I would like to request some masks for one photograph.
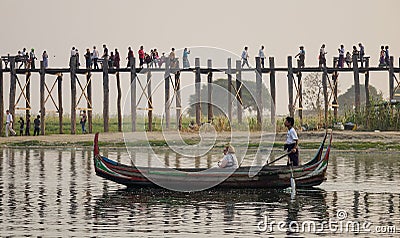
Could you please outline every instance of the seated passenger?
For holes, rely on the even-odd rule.
[[[238,163],[237,159],[235,155],[235,150],[233,146],[229,145],[224,150],[224,155],[223,159],[218,162],[218,166],[221,168],[238,168]]]

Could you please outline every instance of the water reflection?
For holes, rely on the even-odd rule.
[[[398,183],[400,179],[400,163],[395,154],[385,153],[368,154],[346,153],[338,153],[333,155],[328,168],[328,180],[317,189],[307,190],[299,190],[295,200],[290,200],[290,190],[259,190],[239,189],[211,190],[193,193],[180,193],[157,189],[146,189],[128,190],[121,186],[97,177],[94,172],[91,150],[63,149],[58,150],[18,149],[0,149],[0,219],[2,236],[76,236],[81,237],[114,235],[118,237],[135,235],[142,236],[173,236],[178,233],[184,236],[196,235],[225,235],[238,237],[259,236],[301,236],[305,234],[275,231],[271,234],[258,230],[257,225],[266,215],[275,221],[282,221],[287,225],[294,221],[302,222],[311,220],[320,223],[335,217],[338,211],[346,210],[349,219],[372,221],[375,224],[400,226],[400,189]],[[212,167],[220,155],[220,151],[216,150],[214,154],[189,159],[161,149],[158,153],[169,166]],[[102,152],[111,158],[127,164],[132,163],[125,151],[108,149]],[[133,154],[135,162],[147,164],[156,162],[139,149]],[[303,152],[302,156],[311,158],[314,152]],[[335,234],[346,238],[349,234]]]
[[[173,224],[177,222],[209,225],[216,222],[228,229],[249,229],[244,227],[238,227],[239,223],[244,225],[249,221],[254,221],[254,225],[262,219],[262,215],[268,213],[271,217],[282,218],[286,217],[289,221],[296,220],[303,214],[310,213],[317,219],[322,220],[327,218],[326,192],[318,189],[310,190],[299,190],[298,198],[294,203],[290,198],[290,193],[280,190],[248,190],[244,189],[228,190],[214,190],[192,193],[179,193],[167,191],[159,189],[141,189],[139,190],[119,190],[103,194],[95,198],[96,202],[94,210],[98,217],[112,217],[118,215],[129,214],[130,222],[136,222],[135,227],[143,224],[147,224],[151,221],[156,223]]]

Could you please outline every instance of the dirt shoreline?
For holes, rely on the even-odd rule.
[[[94,134],[79,134],[75,135],[65,134],[60,135],[54,134],[55,135],[37,136],[26,136],[0,137],[0,147],[22,147],[37,146],[41,147],[52,146],[52,147],[61,146],[87,147],[92,145]],[[366,143],[393,144],[400,145],[400,132],[370,132],[348,131],[333,131],[333,142],[345,144],[348,143],[356,143],[361,144]],[[197,133],[184,132],[179,134],[173,131],[168,132],[147,132],[149,133],[137,132],[131,133],[129,137],[131,143],[139,145],[149,142],[161,142],[168,138],[168,140],[179,140],[182,138],[186,140],[198,141],[200,138]],[[124,133],[100,133],[100,137],[99,141],[105,146],[116,147],[124,146]],[[313,132],[299,132],[300,144],[311,144],[320,142],[324,135],[324,131]],[[231,133],[219,133],[216,139],[216,144],[222,144],[230,141]],[[275,137],[275,143],[283,143],[286,137],[286,133],[278,133]],[[250,133],[250,143],[256,143],[259,139],[260,133]],[[247,141],[248,136],[246,133],[233,135]],[[164,144],[159,143],[161,147]]]

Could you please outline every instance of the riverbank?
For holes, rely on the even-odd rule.
[[[333,131],[333,148],[340,150],[400,150],[400,132],[368,132],[346,131]],[[60,135],[28,136],[0,137],[0,147],[91,147],[93,143],[94,134],[79,134],[77,135],[64,134]],[[187,144],[196,144],[201,140],[197,133],[184,132],[179,134],[172,131],[170,132],[150,132],[145,134],[141,132],[134,133],[129,136],[130,140],[130,146],[144,146],[149,143],[153,146],[166,146],[166,142],[164,138],[169,138],[169,140],[180,140],[180,136]],[[303,132],[299,133],[300,143],[301,148],[308,149],[317,148],[324,135],[324,131],[316,132],[312,132]],[[124,138],[124,133],[100,133],[100,145],[103,147],[125,147]],[[231,133],[219,133],[216,139],[215,146],[222,146],[230,140]],[[260,133],[250,133],[249,146],[254,147],[260,146],[258,145]],[[274,147],[281,147],[286,137],[286,133],[278,133],[275,138]],[[235,134],[235,138],[242,138],[244,142],[247,141],[247,133],[239,134]]]

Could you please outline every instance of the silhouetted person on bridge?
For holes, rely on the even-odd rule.
[[[87,47],[86,51],[85,56],[84,54],[85,60],[86,69],[90,69],[91,67],[91,57],[92,59],[91,54],[89,47],[88,49]]]
[[[118,49],[115,49],[114,57],[113,66],[118,69],[120,68],[120,55],[118,51]]]
[[[44,68],[48,68],[48,55],[46,51],[44,51],[42,55],[43,65],[44,63]]]
[[[363,43],[360,43],[358,44],[360,49],[359,52],[359,57],[361,61],[361,67],[364,67],[363,62],[363,58],[365,54],[365,49],[363,45],[361,44]]]
[[[132,63],[133,65],[134,54],[130,46],[128,48],[128,55],[126,59],[128,60],[127,67],[128,68],[132,67],[131,66]]]
[[[389,46],[385,46],[385,63],[388,68],[390,65],[390,57],[389,50]]]
[[[326,56],[327,52],[325,52],[325,44],[323,44],[320,49],[319,56],[319,67],[322,68],[322,65],[325,69],[326,67]]]
[[[304,68],[305,66],[305,53],[304,46],[301,46],[299,47],[300,49],[299,53],[295,56],[295,58],[299,57],[298,62],[298,64],[300,68]]]
[[[339,68],[343,68],[344,64],[344,58],[345,52],[344,45],[340,45],[340,48],[338,50],[339,54],[338,65]]]
[[[265,57],[266,59],[264,51],[264,46],[262,45],[259,51],[259,56],[261,64],[261,67],[264,68],[265,68]]]
[[[93,68],[95,69],[99,69],[98,62],[99,55],[99,51],[96,48],[96,46],[93,46],[93,50],[92,54],[93,60]]]
[[[177,68],[178,68],[177,61],[175,53],[175,48],[171,48],[171,51],[169,55],[170,63],[170,68],[174,69]]]
[[[76,51],[75,47],[72,47],[70,54],[70,60],[69,65],[72,69],[72,67],[76,67],[77,63],[77,60],[76,55],[77,51]]]
[[[76,62],[76,68],[78,69],[80,65],[80,58],[78,49],[75,49],[76,53],[75,52]]]
[[[385,50],[384,46],[381,46],[381,48],[379,60],[379,67],[384,67],[385,65]]]
[[[29,56],[29,60],[31,68],[31,69],[35,69],[35,60],[37,60],[36,55],[35,57],[34,49],[32,48],[30,53]]]

